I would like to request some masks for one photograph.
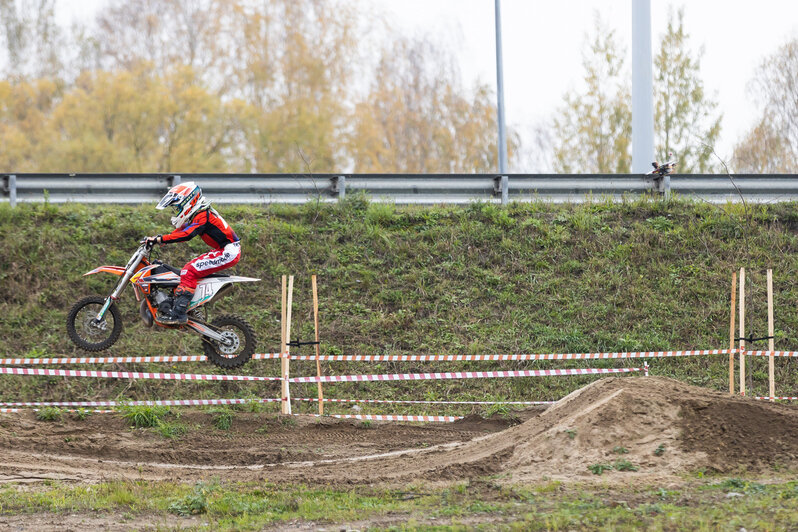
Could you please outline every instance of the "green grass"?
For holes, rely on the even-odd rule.
[[[687,482],[676,489],[656,485],[614,486],[599,484],[580,484],[500,485],[486,479],[457,484],[449,488],[433,488],[415,484],[401,489],[372,487],[333,488],[268,483],[225,483],[217,479],[189,484],[166,482],[131,481],[79,486],[57,483],[38,487],[7,485],[0,492],[0,515],[59,513],[80,517],[98,512],[126,517],[149,516],[156,522],[167,517],[186,518],[200,516],[205,530],[255,530],[287,524],[338,529],[348,523],[361,523],[360,528],[395,530],[460,530],[476,528],[511,530],[682,530],[789,530],[798,526],[798,481],[778,480],[763,483],[739,478],[715,479]]]
[[[179,438],[187,433],[188,427],[184,424],[176,420],[167,420],[168,417],[180,418],[180,410],[172,411],[168,407],[160,406],[127,405],[120,408],[122,417],[130,423],[132,428],[151,428],[165,439],[174,439]]]
[[[43,421],[61,421],[63,413],[61,409],[56,407],[43,407],[38,410],[36,416],[38,420]]]
[[[158,427],[164,423],[164,419],[170,412],[167,407],[159,406],[146,406],[133,405],[129,406],[123,406],[120,410],[124,419],[131,423],[134,428],[145,428]]]
[[[213,424],[216,429],[224,431],[230,430],[234,417],[234,413],[230,409],[223,408],[210,409],[210,412],[213,416]]]
[[[774,269],[777,349],[798,348],[798,287],[793,280],[798,267],[798,211],[795,204],[739,205],[716,206],[679,200],[637,199],[616,203],[598,200],[583,204],[516,203],[505,207],[477,202],[468,206],[406,207],[377,204],[354,198],[339,205],[218,206],[243,240],[243,258],[234,271],[264,279],[238,288],[211,313],[235,312],[248,318],[258,333],[261,353],[279,350],[280,274],[296,274],[292,337],[305,341],[313,338],[310,274],[319,275],[321,349],[324,354],[471,354],[721,348],[728,346],[730,274],[742,266],[748,267],[747,331],[766,336],[765,268]],[[0,234],[5,246],[0,258],[0,356],[84,355],[66,337],[64,319],[71,304],[86,294],[109,294],[117,278],[103,274],[83,278],[83,273],[101,264],[125,264],[141,236],[168,230],[168,218],[149,205],[141,207],[22,204],[13,209],[0,203]],[[163,398],[279,397],[279,383],[138,381],[74,379],[3,375],[0,400],[97,400],[136,396]],[[554,400],[594,380],[590,377],[530,378],[378,383],[354,382],[324,385],[326,397],[387,399]],[[146,328],[140,321],[133,291],[126,291],[118,303],[125,326],[121,339],[109,352],[118,355],[201,354],[197,336]],[[637,365],[637,360],[578,362],[366,363],[322,363],[324,374],[550,368]],[[727,357],[653,360],[650,372],[721,390],[727,386]],[[414,405],[365,405],[363,413],[465,414],[471,407]],[[178,267],[207,248],[200,241],[156,249],[156,256]],[[777,394],[792,395],[798,386],[797,360],[776,361]],[[767,395],[767,360],[748,360],[748,392]],[[254,361],[235,373],[279,376],[279,361]],[[169,366],[171,372],[205,373],[218,371],[206,363]],[[315,375],[315,363],[293,361],[291,375]],[[293,397],[315,397],[315,384],[291,386]],[[126,370],[167,371],[164,364],[127,365]],[[313,412],[316,404],[296,404],[295,411]],[[347,406],[330,404],[324,410],[343,414]],[[249,408],[279,409],[279,404],[253,405]],[[294,354],[311,354],[311,347],[293,350]]]

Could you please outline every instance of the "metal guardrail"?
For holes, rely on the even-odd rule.
[[[554,202],[581,202],[590,197],[618,200],[645,194],[678,194],[714,203],[741,202],[741,196],[752,202],[798,201],[798,175],[736,175],[731,179],[726,175],[675,175],[660,177],[626,174],[614,175],[592,174],[509,174],[505,176],[484,174],[314,174],[39,174],[28,173],[3,175],[2,199],[14,205],[18,202],[53,202],[138,204],[156,202],[172,186],[182,181],[196,181],[214,202],[235,204],[302,203],[310,201],[333,202],[362,191],[373,201],[385,201],[400,204],[462,204],[478,201],[496,202],[542,200]]]

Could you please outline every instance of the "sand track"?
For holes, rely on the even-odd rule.
[[[83,421],[67,420],[55,423],[37,422],[31,414],[0,417],[0,442],[4,450],[0,471],[0,482],[39,482],[53,479],[83,483],[117,479],[191,481],[212,477],[237,481],[264,480],[345,485],[371,483],[405,483],[417,480],[448,482],[489,475],[512,481],[539,480],[543,478],[616,481],[666,476],[704,468],[724,472],[798,467],[798,407],[767,403],[712,392],[665,378],[620,378],[601,379],[565,398],[545,411],[527,411],[517,425],[504,421],[469,418],[458,423],[417,425],[376,422],[369,428],[358,422],[308,417],[295,418],[296,424],[276,415],[237,413],[230,431],[213,430],[209,413],[186,413],[181,419],[190,431],[178,440],[166,440],[151,430],[130,429],[119,416],[95,415]],[[587,467],[596,464],[616,464],[621,460],[633,465],[638,471],[610,471],[597,478]]]

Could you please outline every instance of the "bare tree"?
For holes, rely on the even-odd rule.
[[[2,38],[5,45],[4,58],[0,57],[0,67],[5,62],[4,73],[6,77],[21,79],[26,78],[63,78],[66,36],[61,28],[55,23],[55,0],[20,1],[19,6],[15,0],[0,0],[0,19],[2,23]]]
[[[782,46],[762,63],[748,88],[755,93],[763,106],[762,117],[736,146],[734,156],[735,166],[739,172],[758,173],[785,173],[793,171],[795,161],[798,156],[798,38],[794,38]]]

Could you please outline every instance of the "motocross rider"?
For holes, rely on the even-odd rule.
[[[164,244],[187,241],[198,235],[213,249],[189,261],[180,272],[180,284],[174,290],[173,305],[164,305],[164,310],[159,309],[157,321],[164,324],[187,324],[187,311],[194,294],[199,279],[233,266],[239,261],[241,253],[239,238],[229,224],[210,205],[210,201],[204,197],[199,186],[192,181],[173,186],[157,205],[158,211],[172,206],[176,215],[171,218],[171,223],[176,229],[169,234],[146,237],[146,241],[149,245]]]

